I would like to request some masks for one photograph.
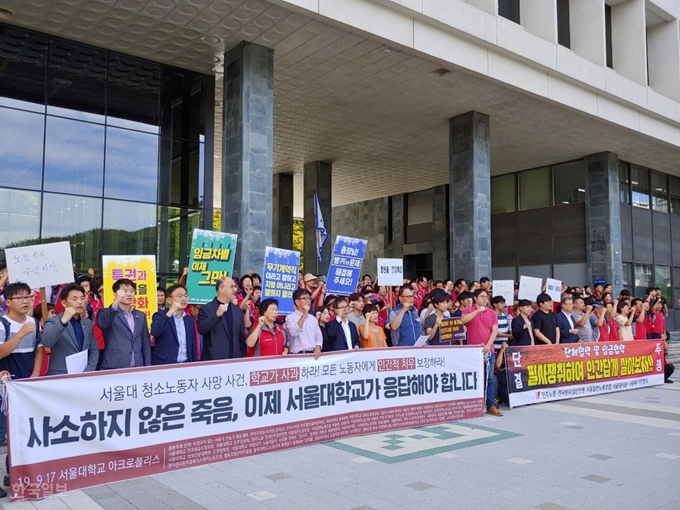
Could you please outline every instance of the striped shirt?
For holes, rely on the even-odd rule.
[[[507,314],[498,314],[498,334],[503,333],[510,334],[510,321]],[[503,343],[508,341],[508,339],[504,337],[497,336],[494,342],[494,347],[497,353],[501,348]]]
[[[35,351],[37,347],[42,346],[40,331],[39,326],[34,332],[22,338],[17,346],[11,354],[0,360],[0,370],[8,370],[14,380],[27,378],[31,376],[34,367]],[[0,324],[0,344],[11,338],[20,331],[23,326],[30,321],[36,321],[32,316],[26,316],[24,323],[19,323],[4,315],[3,320],[8,322],[10,326],[9,338],[5,339],[5,328],[3,324]]]

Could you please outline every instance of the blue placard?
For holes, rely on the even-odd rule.
[[[277,299],[278,304],[279,315],[288,315],[294,311],[293,293],[298,287],[298,274],[300,262],[300,253],[297,251],[292,251],[270,247],[266,247],[262,286],[262,295],[261,300],[272,298]]]
[[[603,285],[603,287],[606,283],[606,279],[602,278],[597,278],[599,279],[594,279],[593,282],[594,286],[599,285]]]
[[[349,295],[356,291],[368,240],[364,240],[341,236],[337,236],[329,269],[326,286],[328,294],[345,295]]]

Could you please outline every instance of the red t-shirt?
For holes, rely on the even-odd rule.
[[[597,340],[601,342],[606,341],[610,341],[610,328],[609,323],[605,322],[600,326],[598,326],[598,328],[600,333],[599,340]]]
[[[666,325],[665,316],[661,313],[654,313],[652,320],[652,328],[651,332],[656,333],[661,335],[665,333],[666,329]]]
[[[498,318],[494,310],[488,308],[483,312],[478,313],[471,321],[466,324],[467,330],[467,345],[484,345],[488,342],[493,325],[498,325]],[[464,309],[461,315],[466,315],[473,312],[478,308],[474,305]],[[490,352],[494,352],[493,343],[490,347]]]
[[[634,323],[635,327],[634,340],[646,340],[647,336],[646,326],[645,322],[637,322],[639,316],[637,313],[634,317]]]
[[[609,327],[609,341],[620,341],[620,338],[619,325],[615,318],[607,322],[607,323]]]

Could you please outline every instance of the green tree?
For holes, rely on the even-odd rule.
[[[293,249],[300,252],[300,270],[304,272],[304,220],[293,220]]]
[[[221,232],[222,230],[221,210],[216,209],[214,210],[213,211],[213,225],[212,227],[214,231],[215,231]]]

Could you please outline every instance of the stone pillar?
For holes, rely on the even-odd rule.
[[[332,166],[330,162],[317,161],[304,165],[304,272],[322,275],[327,273],[334,242],[332,235]],[[321,211],[328,237],[322,251],[322,263],[318,263],[316,248],[316,235],[314,193],[315,189],[317,193]]]
[[[472,111],[450,119],[449,145],[450,151],[449,167],[450,172],[449,204],[451,220],[449,224],[450,278],[480,279],[485,276],[491,278],[492,271],[491,258],[490,172],[490,130],[489,115]]]
[[[293,246],[293,219],[294,191],[294,178],[293,174],[278,173],[274,175],[273,202],[273,246],[284,249],[292,250]]]
[[[608,152],[603,152],[586,157],[587,171],[586,210],[586,240],[588,269],[587,270],[588,282],[592,284],[593,280],[603,278],[613,285],[615,296],[620,292],[622,283],[622,249],[620,207],[619,198],[619,182],[618,155]]]
[[[449,277],[449,258],[447,249],[448,245],[449,230],[448,223],[448,199],[449,191],[447,185],[442,185],[434,188],[433,213],[433,278],[443,280]]]
[[[264,248],[272,239],[273,149],[273,52],[267,48],[247,42],[243,42],[225,54],[222,179],[222,229],[226,232],[239,234],[233,273],[240,276],[249,270],[261,273],[264,263]]]

